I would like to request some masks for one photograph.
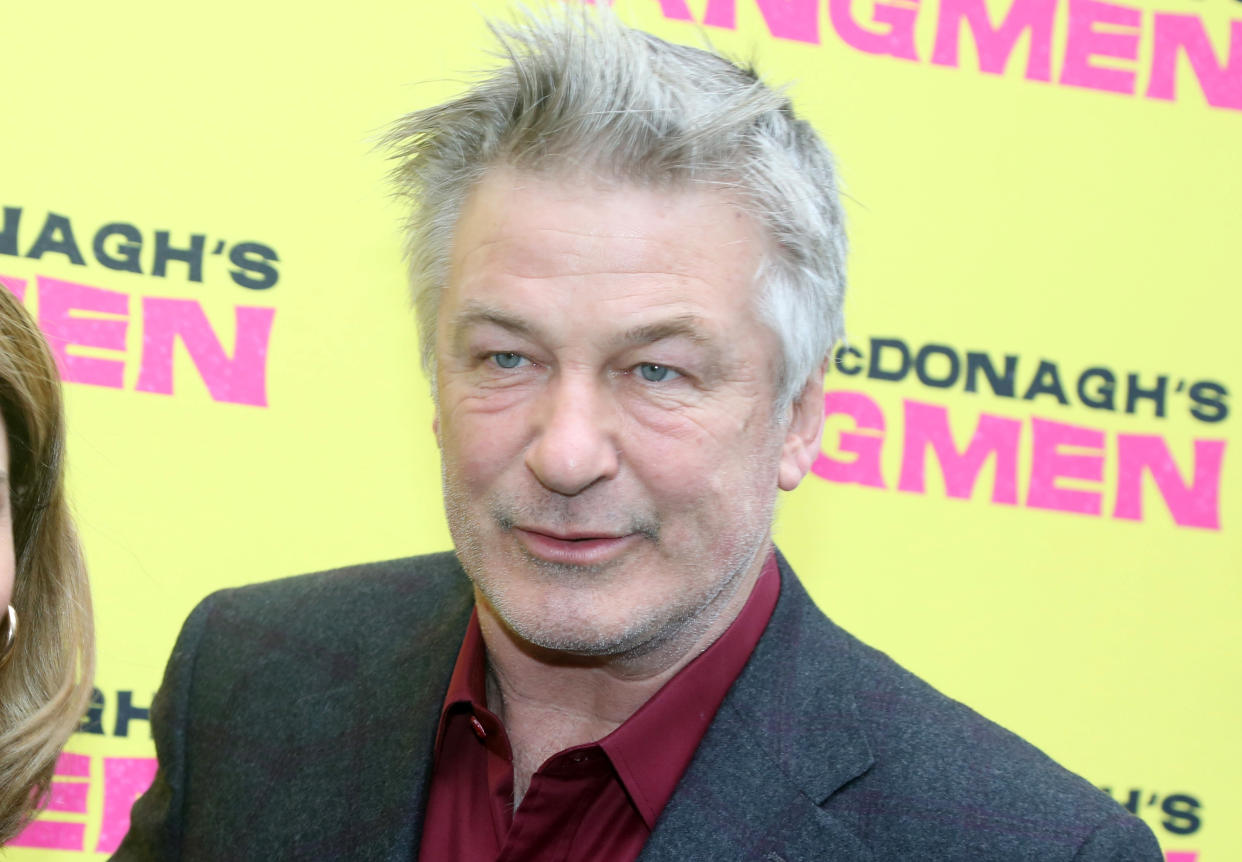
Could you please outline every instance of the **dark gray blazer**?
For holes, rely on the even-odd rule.
[[[470,587],[453,556],[448,553],[355,567],[224,591],[203,600],[185,623],[151,713],[160,768],[151,790],[134,805],[131,831],[113,859],[276,860],[410,860],[418,849],[439,711],[472,604]],[[1163,858],[1150,831],[1108,797],[1028,744],[944,695],[835,626],[816,608],[782,558],[780,596],[773,616],[751,659],[723,703],[641,856],[642,862],[855,860],[1114,860],[1158,862]]]

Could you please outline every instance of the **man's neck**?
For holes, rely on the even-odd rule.
[[[478,619],[487,651],[487,704],[505,726],[513,754],[515,806],[520,803],[533,774],[545,760],[561,750],[601,740],[629,718],[687,664],[711,645],[735,620],[753,590],[764,561],[761,557],[719,601],[652,648],[611,656],[576,656],[540,648],[525,642],[499,618],[492,607],[476,592]]]

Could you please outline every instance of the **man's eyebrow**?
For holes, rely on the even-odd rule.
[[[626,331],[621,337],[620,341],[627,345],[649,344],[666,339],[680,337],[686,338],[697,344],[706,344],[711,341],[705,332],[700,318],[692,314],[687,314],[670,319],[637,326]]]
[[[452,331],[458,338],[470,327],[484,324],[497,326],[520,335],[531,337],[536,334],[534,327],[527,321],[500,308],[472,300],[466,303],[462,309],[454,315],[451,324]]]

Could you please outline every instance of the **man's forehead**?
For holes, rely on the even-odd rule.
[[[457,227],[451,269],[439,312],[440,326],[450,341],[459,344],[488,325],[529,337],[547,347],[569,344],[582,335],[609,354],[629,346],[680,339],[693,347],[749,341],[762,326],[756,314],[756,277],[764,248],[753,220],[723,191],[705,188],[667,189],[522,173],[504,168],[488,174],[468,198]]]
[[[703,185],[657,187],[600,178],[592,174],[534,174],[502,166],[489,170],[466,197],[453,242],[453,270],[467,263],[479,267],[500,258],[519,275],[530,269],[537,276],[550,266],[566,274],[660,274],[693,276],[717,259],[721,251],[735,246],[757,258],[763,244],[763,235],[735,195],[725,189]]]

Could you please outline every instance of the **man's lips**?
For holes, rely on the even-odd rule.
[[[533,527],[526,528],[514,526],[511,532],[528,552],[539,559],[560,564],[588,566],[597,565],[611,561],[642,539],[642,535],[637,533],[617,535],[599,532],[546,530]]]

